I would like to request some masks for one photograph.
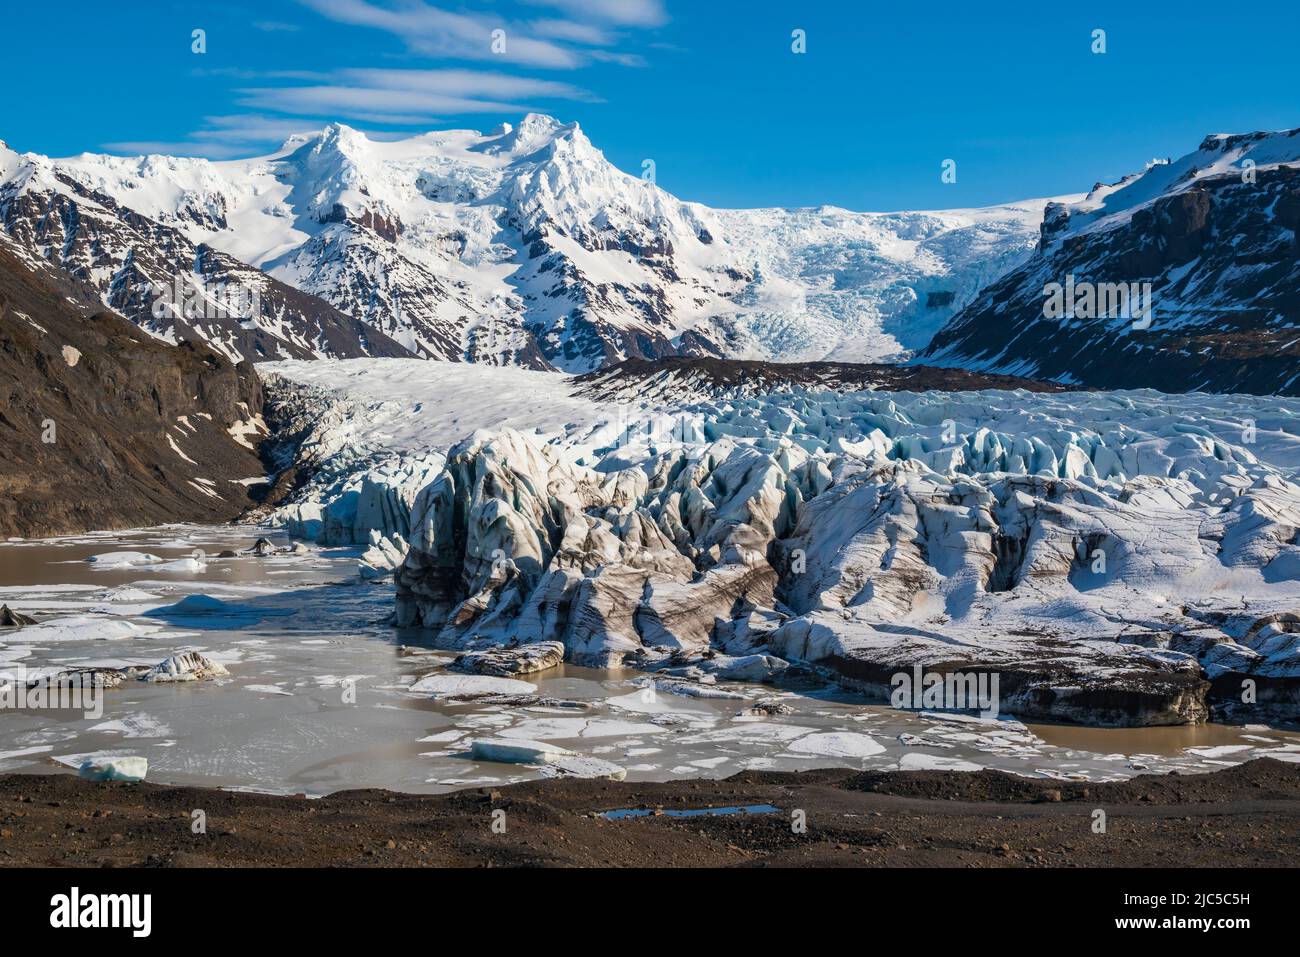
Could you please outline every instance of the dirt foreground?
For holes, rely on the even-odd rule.
[[[407,795],[378,790],[344,792],[313,800],[198,788],[85,782],[71,775],[0,776],[0,866],[141,867],[315,866],[833,866],[1050,867],[1099,866],[1229,867],[1292,866],[1300,862],[1300,765],[1259,760],[1206,775],[1145,776],[1109,784],[1065,783],[1015,777],[998,772],[868,772],[829,770],[794,773],[746,772],[721,781],[629,783],[567,779],[461,791],[442,795]],[[755,805],[776,807],[767,813],[675,816],[672,811]],[[601,811],[644,808],[648,814],[610,820]]]

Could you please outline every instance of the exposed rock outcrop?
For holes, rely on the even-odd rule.
[[[511,647],[487,649],[467,652],[457,657],[450,667],[454,670],[477,674],[507,677],[513,675],[530,674],[547,670],[557,666],[564,660],[565,646],[559,641],[543,641]]]
[[[1300,272],[1297,268],[1297,229],[1300,225],[1300,130],[1207,138],[1196,151],[1171,163],[1157,164],[1114,185],[1099,186],[1080,204],[1047,206],[1038,251],[1027,261],[987,287],[940,331],[921,354],[921,362],[1047,378],[1098,388],[1156,388],[1167,392],[1204,391],[1300,395]],[[1149,282],[1151,315],[1112,307],[1116,289]],[[1057,314],[1050,315],[1044,299],[1051,283],[1081,291]]]
[[[6,603],[0,606],[0,627],[14,628],[37,623],[34,618],[12,610]]]
[[[111,312],[85,317],[68,299],[56,276],[17,258],[0,239],[0,534],[31,537],[175,521],[213,521],[234,518],[251,505],[257,487],[243,482],[264,472],[253,446],[260,437],[261,387],[248,364],[236,365],[191,342],[173,346],[154,339]]]
[[[1055,382],[936,366],[835,362],[784,363],[693,357],[669,357],[656,360],[629,359],[604,369],[576,377],[575,382],[580,393],[601,401],[660,401],[679,403],[695,400],[745,397],[823,389],[849,392],[870,390],[893,391],[956,391],[990,389],[1022,389],[1032,392],[1063,392],[1067,387]]]

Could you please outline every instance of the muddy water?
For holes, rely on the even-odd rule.
[[[1248,735],[1275,734],[1265,726],[1247,727],[1220,724],[1135,728],[1092,728],[1073,725],[1052,725],[1030,724],[1029,728],[1049,745],[1083,751],[1120,751],[1127,754],[1146,754],[1164,756],[1180,755],[1190,748],[1211,748],[1246,747],[1255,743]],[[1288,741],[1295,735],[1287,734]]]
[[[744,685],[721,686],[746,699],[705,699],[647,692],[638,673],[565,667],[532,678],[540,695],[590,702],[589,710],[442,703],[409,689],[417,678],[445,667],[451,656],[421,645],[423,635],[396,632],[385,623],[394,598],[391,584],[362,582],[356,574],[356,549],[314,549],[306,555],[217,559],[221,550],[247,548],[260,532],[246,528],[175,526],[47,541],[0,543],[0,602],[38,618],[40,627],[0,631],[0,672],[154,663],[181,650],[196,649],[227,666],[230,676],[202,683],[163,685],[132,681],[104,692],[103,713],[0,709],[0,772],[72,770],[88,757],[146,756],[150,780],[309,794],[361,787],[427,791],[534,778],[546,769],[472,761],[468,749],[474,738],[501,735],[547,741],[622,766],[631,780],[726,776],[744,769],[992,767],[1029,775],[1101,780],[1152,770],[1208,770],[1262,755],[1300,761],[1300,735],[1258,726],[1102,730],[920,714],[868,705],[832,686],[783,691]],[[107,568],[86,559],[119,551],[145,552],[159,562]],[[773,717],[744,714],[751,701],[776,696],[794,712]],[[200,593],[226,604],[203,615],[171,606]]]

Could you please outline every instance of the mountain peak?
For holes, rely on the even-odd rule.
[[[343,123],[335,121],[317,130],[306,129],[302,132],[293,134],[286,138],[274,155],[283,155],[295,152],[310,143],[315,153],[330,152],[348,154],[364,149],[370,141],[364,133]]]
[[[363,148],[369,141],[365,134],[351,127],[339,122],[331,122],[319,134],[320,149],[336,149],[342,152]]]
[[[530,112],[524,116],[518,128],[520,134],[528,136],[544,135],[558,131],[566,125],[550,115]]]
[[[522,156],[537,152],[566,135],[582,135],[577,123],[563,123],[559,120],[546,114],[527,113],[516,128],[507,123],[502,123],[488,135],[493,139],[481,147],[485,153],[505,153]]]

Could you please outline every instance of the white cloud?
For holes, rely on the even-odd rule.
[[[531,107],[520,101],[527,98],[595,101],[595,97],[586,91],[567,83],[489,72],[458,69],[440,70],[410,70],[370,68],[343,70],[331,75],[327,82],[303,86],[261,86],[241,90],[241,105],[258,110],[314,116],[376,119],[393,115],[393,123],[410,123],[415,118],[431,118],[435,115],[504,112],[527,112]]]
[[[240,105],[267,110],[304,115],[354,117],[360,112],[372,115],[401,114],[411,116],[422,116],[437,113],[527,112],[527,106],[511,102],[452,96],[427,91],[328,85],[324,86],[254,88],[241,91],[244,95]]]
[[[558,8],[578,17],[599,20],[618,25],[646,27],[658,26],[667,22],[668,16],[661,0],[525,0],[535,5]]]
[[[298,0],[314,11],[337,22],[383,30],[401,38],[409,50],[422,55],[473,60],[495,60],[550,69],[575,69],[594,60],[638,65],[641,58],[607,49],[619,40],[610,27],[642,27],[659,25],[668,19],[659,0],[527,0],[533,5],[558,9],[569,15],[566,19],[549,18],[527,22],[493,14],[452,12],[422,0],[387,3],[376,0]],[[504,31],[504,49],[494,46],[494,31]]]
[[[418,70],[362,68],[339,71],[337,76],[364,86],[406,90],[417,90],[465,96],[527,96],[582,100],[591,100],[591,93],[566,83],[498,73],[458,69],[432,70]]]
[[[286,118],[270,117],[254,114],[208,116],[203,120],[208,127],[191,133],[189,138],[215,142],[252,143],[273,141],[282,142],[292,135],[311,131],[319,125],[301,118]]]
[[[128,141],[104,144],[108,150],[222,157],[252,155],[297,133],[309,132],[335,120],[373,124],[375,136],[409,135],[414,129],[446,124],[442,117],[470,114],[537,112],[539,101],[601,102],[599,97],[576,85],[493,70],[358,68],[317,71],[281,71],[228,66],[193,70],[196,75],[225,76],[243,85],[234,91],[246,113],[206,117],[202,126],[178,141]],[[632,29],[658,26],[668,20],[662,0],[515,0],[514,15],[447,10],[428,0],[297,0],[302,5],[336,23],[382,31],[399,38],[410,53],[443,59],[479,61],[552,70],[571,70],[597,62],[641,67],[641,56],[617,48]],[[271,34],[299,31],[299,24],[267,19],[253,22],[254,28]],[[493,53],[494,30],[505,30],[505,52]],[[539,16],[526,18],[530,9]]]
[[[537,35],[551,39],[562,40],[593,46],[606,46],[614,41],[612,34],[605,28],[591,24],[552,19],[531,21],[530,27]]]
[[[190,141],[120,141],[100,144],[109,153],[133,156],[155,154],[173,156],[192,156],[213,159],[226,159],[248,154],[250,150],[245,146],[211,143],[198,143]]]
[[[581,57],[575,52],[559,44],[529,36],[526,28],[511,24],[498,17],[455,13],[415,0],[394,8],[359,0],[300,0],[319,13],[338,22],[380,29],[400,37],[412,51],[427,55],[479,60],[492,58],[514,63],[557,69],[572,69],[581,65]],[[493,30],[506,30],[505,50],[500,53],[493,52]]]

